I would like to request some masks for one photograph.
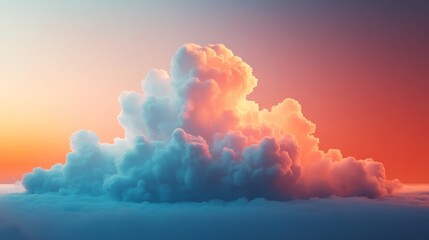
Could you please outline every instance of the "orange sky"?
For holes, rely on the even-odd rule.
[[[117,99],[121,91],[139,89],[140,81],[151,68],[168,68],[170,59],[178,47],[186,42],[207,43],[223,43],[252,66],[259,83],[251,97],[267,108],[286,97],[293,97],[301,103],[305,116],[317,125],[316,135],[321,139],[321,149],[340,148],[344,154],[362,158],[371,157],[385,164],[388,178],[398,178],[405,183],[429,182],[428,167],[429,143],[426,137],[429,133],[429,111],[427,107],[429,83],[429,41],[425,6],[367,4],[338,5],[330,4],[289,4],[272,6],[259,3],[227,6],[204,2],[194,6],[188,3],[182,5],[137,3],[131,2],[102,4],[78,2],[66,4],[41,2],[37,3],[0,3],[0,117],[0,182],[13,182],[36,166],[48,167],[55,163],[64,161],[69,148],[68,138],[72,132],[81,129],[93,130],[105,141],[111,142],[115,136],[122,136],[122,130],[116,120],[119,109]]]

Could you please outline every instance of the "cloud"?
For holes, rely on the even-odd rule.
[[[336,198],[300,200],[293,200],[284,202],[255,199],[251,201],[244,199],[233,201],[220,201],[176,203],[136,203],[115,201],[106,196],[94,197],[79,195],[37,194],[17,194],[0,197],[0,240],[15,240],[19,239],[34,240],[101,239],[105,240],[116,239],[209,239],[359,239],[426,239],[429,234],[429,207],[419,206],[401,199],[402,192],[397,195],[381,199],[351,198]],[[417,196],[422,194],[419,190],[406,193]]]
[[[283,200],[299,198],[337,196],[345,197],[362,196],[373,198],[389,195],[400,183],[396,180],[387,180],[383,165],[370,159],[359,160],[352,157],[344,158],[339,150],[331,149],[326,152],[319,149],[319,139],[314,136],[315,124],[304,117],[300,105],[296,100],[288,98],[269,109],[262,109],[247,97],[257,85],[257,80],[253,75],[251,67],[222,44],[203,46],[188,44],[179,49],[172,59],[170,72],[162,70],[151,70],[142,82],[142,92],[123,92],[119,98],[122,109],[118,119],[125,131],[125,138],[116,138],[113,144],[101,143],[95,133],[83,130],[71,135],[71,150],[65,164],[58,164],[47,170],[39,168],[24,176],[23,183],[28,193],[82,194],[96,196],[106,196],[123,201],[144,202],[169,202],[223,200],[232,201],[243,197],[248,199],[263,198],[270,200]]]

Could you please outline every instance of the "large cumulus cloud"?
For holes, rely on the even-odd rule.
[[[269,109],[262,109],[247,97],[257,85],[257,79],[253,76],[251,67],[222,44],[202,46],[194,44],[187,44],[179,49],[172,60],[170,72],[157,69],[151,70],[142,82],[142,92],[123,92],[119,99],[122,110],[118,118],[125,131],[125,137],[116,139],[113,144],[101,143],[95,133],[88,131],[76,132],[71,138],[72,152],[68,154],[66,164],[58,164],[47,170],[39,168],[24,176],[23,183],[29,193],[56,192],[62,194],[106,195],[119,200],[140,202],[144,201],[161,202],[194,201],[205,201],[213,199],[232,200],[244,197],[249,199],[262,198],[277,200],[312,197],[322,197],[334,195],[345,197],[352,196],[376,197],[389,195],[398,186],[398,182],[387,180],[383,165],[370,159],[359,160],[352,157],[344,158],[339,150],[332,149],[325,152],[319,149],[319,139],[314,136],[315,125],[303,116],[299,102],[288,98]]]

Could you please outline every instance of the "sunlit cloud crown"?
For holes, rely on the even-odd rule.
[[[66,164],[58,164],[47,170],[39,168],[24,176],[23,183],[28,193],[38,193],[57,192],[63,194],[107,195],[118,200],[129,201],[173,202],[182,201],[207,201],[212,199],[231,200],[242,198],[264,198],[274,200],[284,200],[296,198],[338,196],[346,197],[353,196],[378,197],[389,195],[399,184],[397,180],[386,180],[385,170],[382,164],[371,159],[358,160],[352,157],[344,158],[339,150],[331,149],[326,152],[319,149],[319,139],[314,136],[315,125],[304,117],[300,105],[296,100],[287,98],[267,111],[246,98],[258,84],[252,73],[252,68],[222,44],[203,46],[188,44],[178,50],[172,60],[170,73],[164,70],[151,70],[142,82],[142,92],[123,92],[119,99],[122,110],[118,118],[125,131],[125,137],[116,139],[113,144],[100,143],[96,133],[81,130],[71,136],[72,151],[68,154]]]

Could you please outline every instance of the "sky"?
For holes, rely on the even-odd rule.
[[[151,68],[169,69],[172,56],[181,45],[192,42],[203,45],[214,43],[224,44],[253,68],[253,74],[260,81],[249,97],[258,102],[261,107],[269,108],[288,96],[298,100],[306,117],[317,125],[315,136],[320,137],[320,149],[340,148],[344,156],[369,157],[383,163],[389,180],[396,178],[405,183],[423,183],[429,181],[427,173],[429,118],[428,98],[429,54],[429,21],[427,17],[428,6],[422,1],[234,1],[200,1],[196,2],[156,1],[72,1],[0,1],[0,182],[11,183],[20,180],[23,174],[38,166],[47,168],[56,163],[66,161],[65,154],[70,151],[69,136],[78,129],[89,129],[97,133],[103,142],[112,142],[114,138],[125,134],[116,119],[121,109],[118,98],[122,90],[140,90],[140,82]]]

